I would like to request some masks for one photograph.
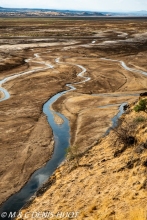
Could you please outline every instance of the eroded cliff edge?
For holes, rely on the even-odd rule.
[[[139,215],[143,220],[146,212],[146,198],[147,194],[146,190],[147,186],[147,179],[146,175],[147,169],[147,116],[146,112],[134,112],[134,102],[121,118],[118,127],[110,132],[110,134],[98,141],[98,143],[85,153],[78,158],[78,166],[75,158],[71,160],[68,156],[64,164],[57,169],[55,173],[41,189],[36,193],[36,197],[21,210],[23,214],[30,213],[29,219],[32,219],[32,213],[37,213],[50,212],[54,214],[53,219],[59,219],[56,214],[60,212],[64,213],[71,212],[78,212],[76,219],[122,219],[133,219]],[[68,216],[63,219],[70,219]]]

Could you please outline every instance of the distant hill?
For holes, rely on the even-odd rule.
[[[84,12],[80,15],[87,16],[106,16],[102,13],[98,12]]]
[[[17,8],[4,8],[0,7],[0,14],[1,18],[3,16],[10,17],[14,16],[27,17],[44,17],[61,16],[87,16],[105,16],[105,14],[99,12],[83,11],[65,10],[47,9],[37,9]]]
[[[34,9],[24,8],[6,8],[0,7],[0,17],[61,17],[59,16],[66,17],[105,17],[113,16],[114,17],[127,17],[131,16],[136,17],[142,17],[147,16],[147,11],[145,10],[133,12],[103,12],[83,11],[69,10],[65,10],[47,9],[38,9],[32,8]]]
[[[128,16],[126,17],[133,16],[137,17],[140,16],[147,16],[147,11],[145,10],[141,10],[143,11],[138,11],[124,12],[102,12],[105,14],[109,14],[109,16]]]

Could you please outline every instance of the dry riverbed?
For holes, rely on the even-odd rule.
[[[103,145],[96,145],[92,150],[91,147],[97,143],[112,124],[112,119],[118,112],[119,105],[125,102],[131,103],[136,101],[140,92],[146,91],[147,85],[146,76],[136,72],[125,70],[118,61],[103,60],[100,58],[107,58],[125,62],[127,66],[145,71],[147,70],[146,60],[147,56],[146,35],[146,30],[147,20],[141,23],[136,20],[112,20],[108,21],[100,20],[79,20],[73,21],[63,20],[59,21],[55,19],[53,24],[51,20],[48,24],[44,23],[38,24],[41,34],[45,28],[57,30],[60,29],[60,36],[54,36],[54,32],[50,32],[50,36],[44,41],[41,37],[39,43],[28,36],[22,40],[21,38],[5,38],[10,32],[10,27],[14,29],[16,34],[20,32],[20,28],[25,27],[24,29],[31,32],[31,27],[27,25],[25,19],[19,21],[20,26],[16,27],[14,18],[14,23],[6,20],[6,28],[1,40],[0,55],[1,60],[0,65],[0,79],[14,74],[39,68],[43,69],[30,74],[19,77],[2,85],[10,94],[11,98],[0,103],[0,197],[0,203],[4,202],[9,196],[20,190],[33,172],[37,169],[45,164],[51,157],[54,147],[54,143],[52,131],[42,110],[43,104],[52,96],[61,91],[70,89],[65,84],[80,82],[84,79],[76,76],[81,70],[80,65],[87,69],[84,76],[92,78],[89,81],[75,85],[76,90],[68,92],[56,101],[52,106],[53,109],[63,114],[70,121],[70,146],[77,146],[80,153],[86,152],[91,149],[86,159],[81,159],[82,169],[83,173],[88,171],[90,176],[91,170],[83,164],[91,163],[94,173],[97,168],[96,161],[103,160],[106,156],[111,160],[111,151],[104,140]],[[52,200],[56,195],[51,193],[59,188],[62,181],[62,175],[60,175],[56,185],[52,187],[50,195],[46,201],[46,196],[34,203],[31,211],[34,210],[34,204],[40,202],[39,209],[42,210],[43,204],[51,204],[53,212],[57,212],[54,208],[56,203],[60,204],[59,200]],[[65,195],[61,193],[61,198],[64,197],[61,207],[68,203],[74,206],[72,194],[66,201],[67,192]],[[86,207],[89,201],[86,196],[85,204],[82,196],[77,194],[74,200]],[[81,172],[79,169],[74,171],[73,178],[80,179],[74,183],[76,189],[82,181],[77,174]],[[56,113],[54,116],[56,123],[61,125],[63,121]],[[102,178],[103,165],[97,173],[97,179]],[[102,187],[96,184],[96,177],[94,174],[91,184],[97,187]],[[100,184],[108,183],[107,178],[104,176]],[[64,182],[66,188],[68,180],[71,181],[71,176],[69,175]],[[106,186],[101,189],[102,193],[101,200],[105,196],[104,189]],[[110,172],[113,173],[114,167],[110,165]],[[83,207],[77,206],[77,208],[85,212]],[[56,58],[60,58],[60,63],[56,62]],[[90,186],[86,185],[88,194]],[[46,64],[51,65],[46,70]],[[126,193],[129,186],[129,183],[126,187]],[[1,19],[0,24],[4,29]],[[96,202],[99,197],[97,193]],[[36,20],[33,25],[36,27]],[[82,31],[79,34],[79,27]],[[103,146],[106,146],[106,153]],[[109,167],[109,160],[106,165]],[[69,32],[67,36],[65,32]],[[15,46],[19,44],[19,48]],[[0,92],[0,99],[2,95]]]

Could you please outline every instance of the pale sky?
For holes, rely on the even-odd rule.
[[[132,11],[147,10],[147,0],[23,0],[25,1],[17,0],[0,0],[0,6],[2,7],[6,7],[31,8],[38,8],[57,9],[72,9],[79,10],[106,11]]]

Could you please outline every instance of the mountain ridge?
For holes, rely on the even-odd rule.
[[[50,9],[32,8],[10,8],[0,7],[0,16],[3,17],[3,16],[10,17],[14,16],[25,17],[29,17],[33,16],[38,17],[46,17],[44,16],[50,17],[55,16],[70,17],[74,16],[87,17],[107,17],[111,16],[116,17],[125,17],[133,16],[135,17],[140,16],[142,17],[147,16],[147,11],[145,10],[138,11],[124,12],[118,12],[100,11],[96,11],[80,10],[54,9]]]

